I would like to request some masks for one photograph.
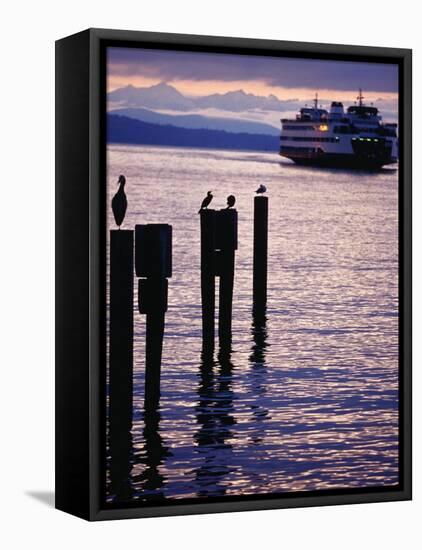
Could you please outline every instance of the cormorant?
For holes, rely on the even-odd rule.
[[[227,199],[227,209],[228,209],[234,206],[236,199],[234,195],[229,195]]]
[[[213,198],[212,191],[208,191],[207,194],[207,195],[203,200],[199,212],[198,210],[198,214],[202,211],[200,210],[206,209],[211,202]]]
[[[119,188],[117,192],[114,196],[112,200],[112,209],[116,224],[120,227],[123,222],[125,215],[127,207],[127,199],[124,191],[124,187],[126,182],[125,176],[120,175],[118,180]]]
[[[259,188],[256,191],[257,194],[262,194],[266,192],[267,190],[268,189],[264,186],[266,185],[260,184]]]

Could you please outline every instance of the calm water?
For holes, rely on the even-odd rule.
[[[135,310],[134,424],[125,441],[129,467],[120,469],[121,481],[107,486],[108,501],[186,498],[389,485],[398,483],[398,256],[397,171],[388,168],[378,173],[355,172],[298,167],[280,159],[276,154],[110,145],[108,152],[109,204],[120,172],[127,177],[128,210],[123,228],[133,228],[136,223],[170,223],[173,227],[173,276],[169,282],[169,298],[162,363],[161,404],[159,412],[145,421],[143,414],[145,317]],[[201,364],[201,313],[199,267],[199,206],[208,189],[214,192],[213,208],[224,208],[227,195],[236,194],[239,229],[233,308],[233,352],[230,359]],[[251,313],[253,197],[259,183],[267,185],[270,204],[269,225],[268,307],[266,324],[254,326]],[[107,212],[111,228],[115,228],[111,212]]]

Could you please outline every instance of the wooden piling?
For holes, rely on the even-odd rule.
[[[112,433],[115,425],[120,430],[130,431],[132,424],[133,362],[133,230],[110,230],[110,325],[109,378],[110,414],[110,428]]]
[[[159,407],[160,393],[161,367],[165,318],[165,312],[167,309],[167,279],[139,279],[139,311],[146,314],[146,334],[145,357],[145,384],[144,407],[146,411],[154,411]]]
[[[254,197],[254,225],[253,248],[253,311],[259,314],[265,311],[267,300],[267,272],[268,250],[268,197],[262,195]]]
[[[227,249],[220,252],[220,270],[219,293],[219,322],[218,331],[220,347],[228,347],[231,345],[232,337],[232,312],[233,290],[234,280],[235,254],[234,250]]]
[[[202,316],[202,330],[203,352],[206,356],[212,354],[214,350],[215,326],[215,276],[216,272],[215,261],[215,241],[216,219],[216,211],[211,209],[203,209],[200,213],[201,251],[201,294]]]
[[[131,435],[133,408],[133,230],[110,230],[110,277],[109,346],[109,431],[110,477],[111,489],[117,500],[131,498],[132,491],[129,479],[131,470],[130,457],[132,448]]]
[[[153,411],[159,407],[161,367],[164,329],[168,298],[168,283],[167,278],[172,276],[172,226],[165,224],[148,224],[135,226],[135,265],[136,275],[140,277],[138,289],[138,304],[139,312],[146,315],[145,386],[144,407],[146,411]]]
[[[219,289],[219,324],[218,328],[219,344],[221,349],[227,349],[231,347],[232,337],[232,309],[235,262],[235,251],[237,248],[237,211],[233,209],[225,209],[218,212],[216,239],[216,247],[218,250],[218,275],[220,276]]]

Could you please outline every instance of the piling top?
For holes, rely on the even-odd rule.
[[[263,203],[264,202],[268,203],[268,196],[262,195],[257,195],[254,197],[254,201],[257,202]]]
[[[167,224],[148,224],[144,225],[135,225],[135,269],[137,277],[147,277],[166,278],[172,276],[172,226]]]
[[[202,208],[199,213],[201,217],[213,217],[215,214],[216,210],[214,209],[206,208]]]
[[[226,208],[218,211],[216,221],[216,249],[223,250],[237,250],[238,246],[238,215],[236,209],[230,209]]]

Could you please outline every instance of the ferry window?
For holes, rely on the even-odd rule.
[[[304,131],[310,131],[315,129],[314,126],[309,125],[297,126],[287,125],[283,125],[283,129],[285,130]]]

